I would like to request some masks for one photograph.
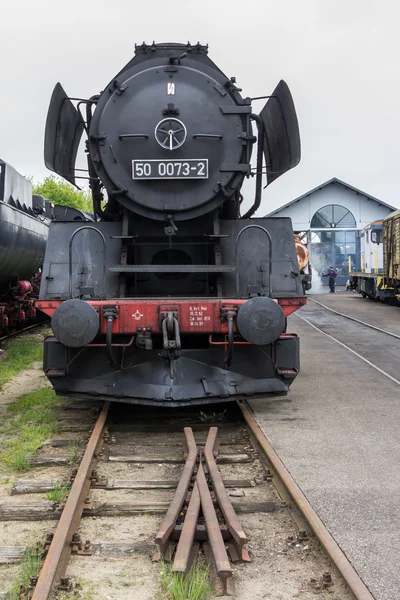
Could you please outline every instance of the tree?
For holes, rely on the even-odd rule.
[[[51,201],[56,205],[66,206],[81,210],[92,211],[92,203],[91,194],[86,191],[79,190],[70,184],[52,175],[45,178],[42,182],[36,183],[32,182],[33,194],[39,194]]]

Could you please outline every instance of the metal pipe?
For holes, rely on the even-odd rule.
[[[227,350],[226,360],[225,362],[227,368],[231,365],[233,356],[233,345],[234,341],[233,330],[233,315],[231,310],[227,317],[228,331],[228,341]]]
[[[326,528],[321,520],[313,509],[305,496],[293,479],[261,430],[247,407],[243,403],[237,403],[242,412],[248,426],[264,452],[269,462],[305,519],[336,566],[342,575],[347,584],[355,595],[357,600],[375,600],[368,589]]]
[[[258,130],[257,162],[256,171],[256,186],[255,199],[252,207],[240,218],[244,219],[248,219],[257,211],[260,206],[262,197],[262,167],[263,159],[264,137],[264,124],[260,116],[253,114],[249,116],[256,121]]]
[[[109,360],[110,366],[115,367],[116,362],[114,356],[113,357],[112,344],[112,326],[114,321],[114,317],[113,316],[109,316],[107,320],[106,342],[107,352]]]

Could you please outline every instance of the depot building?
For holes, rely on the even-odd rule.
[[[294,232],[300,235],[301,239],[307,242],[310,256],[309,260],[313,270],[313,277],[321,276],[331,264],[337,270],[338,276],[336,281],[338,285],[344,285],[348,277],[349,271],[359,270],[361,266],[360,261],[360,231],[372,222],[381,220],[396,209],[382,201],[336,178],[331,179],[267,215],[269,217],[290,217],[292,221]]]

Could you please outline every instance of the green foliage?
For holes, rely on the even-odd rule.
[[[10,586],[8,596],[10,600],[19,600],[24,597],[27,597],[24,592],[30,589],[30,579],[33,577],[38,577],[41,569],[41,556],[43,549],[39,543],[37,548],[28,550],[22,558],[21,562],[19,575],[16,581]]]
[[[28,368],[29,364],[33,362],[42,360],[43,354],[43,341],[41,337],[26,336],[26,337],[10,341],[7,345],[5,353],[2,354],[0,361],[0,391],[4,384],[13,376],[22,370]]]
[[[53,501],[59,503],[64,501],[68,496],[71,489],[71,486],[69,482],[57,481],[55,488],[49,492],[48,492],[46,496],[48,500]]]
[[[68,450],[68,455],[70,463],[72,464],[76,461],[77,453],[77,445],[76,441],[73,441],[69,443]]]
[[[208,567],[197,562],[195,562],[187,575],[176,573],[172,571],[172,565],[161,564],[161,587],[162,591],[168,593],[172,600],[206,600],[211,596],[212,590],[209,579],[209,571]]]
[[[17,471],[26,471],[29,467],[29,459],[41,446],[44,441],[50,437],[54,431],[54,408],[58,403],[54,391],[47,387],[19,397],[15,402],[8,407],[8,416],[2,430],[12,435],[5,443],[6,450],[1,454],[1,461],[10,468]]]
[[[199,418],[200,421],[206,423],[208,422],[223,421],[227,412],[227,409],[226,409],[219,413],[214,412],[206,413],[202,411],[200,411]]]
[[[33,183],[33,193],[41,195],[50,200],[55,204],[70,207],[81,210],[92,211],[92,202],[90,193],[81,190],[77,190],[75,187],[59,178],[52,175],[45,178],[43,182],[39,183]]]

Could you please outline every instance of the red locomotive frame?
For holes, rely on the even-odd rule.
[[[248,300],[230,299],[209,299],[162,300],[158,299],[136,299],[96,300],[86,301],[104,318],[100,318],[100,333],[105,334],[107,327],[107,319],[104,313],[111,305],[117,309],[117,315],[113,322],[112,329],[113,335],[125,335],[134,334],[141,331],[161,332],[161,325],[162,315],[168,312],[174,312],[178,314],[180,333],[225,334],[229,331],[225,315],[226,311],[238,309]],[[281,307],[286,318],[292,313],[303,306],[307,301],[306,297],[289,298],[291,299],[281,298],[275,300]],[[62,300],[37,300],[34,306],[52,318],[57,307],[62,304]]]

